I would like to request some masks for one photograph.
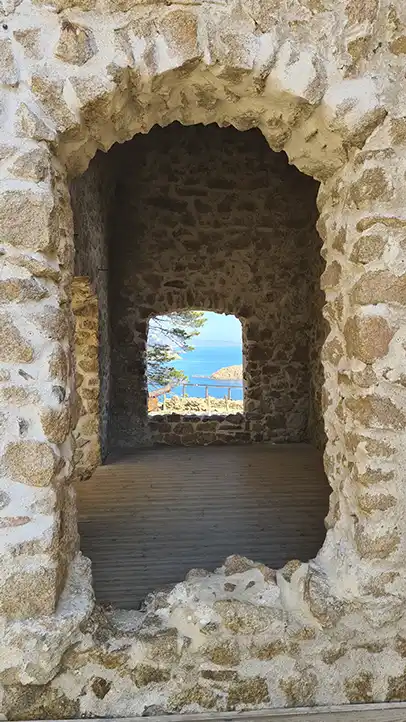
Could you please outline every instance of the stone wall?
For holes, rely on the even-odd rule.
[[[310,396],[321,393],[314,387],[318,379],[311,369],[311,347],[312,327],[321,327],[321,307],[314,300],[319,294],[320,240],[315,229],[317,184],[288,165],[285,156],[271,152],[260,132],[254,130],[244,133],[214,126],[185,128],[176,123],[164,129],[155,128],[148,134],[114,149],[114,164],[120,171],[112,219],[110,283],[112,342],[112,371],[111,442],[113,446],[131,446],[152,441],[179,443],[209,443],[227,440],[294,442],[308,438]],[[148,422],[146,404],[145,351],[147,325],[150,317],[183,308],[194,308],[236,314],[243,322],[245,417],[238,425],[234,418],[223,423],[220,430],[213,419],[200,419],[197,434],[190,418]]]
[[[75,366],[77,402],[77,408],[76,412],[77,422],[73,432],[75,443],[75,449],[73,458],[74,470],[74,480],[84,479],[88,478],[101,461],[100,444],[100,411],[99,406],[100,384],[99,359],[99,322],[98,303],[89,278],[85,276],[75,276],[72,285],[72,307],[75,323]]]
[[[238,443],[250,443],[260,434],[251,428],[252,423],[241,413],[222,415],[217,414],[199,415],[169,413],[171,414],[155,414],[149,417],[149,429],[151,434],[152,442],[157,445],[178,445],[185,446]]]
[[[93,290],[96,295],[99,310],[98,333],[100,385],[99,407],[100,419],[100,443],[102,458],[106,456],[108,449],[108,432],[110,397],[110,337],[108,303],[108,241],[109,213],[114,196],[114,178],[109,156],[99,153],[95,157],[86,173],[74,180],[70,185],[70,191],[74,222],[75,252],[75,275],[81,277],[88,276]],[[96,444],[95,438],[92,445]]]
[[[142,5],[121,0],[44,0],[4,1],[0,45],[0,237],[1,241],[0,414],[0,651],[1,713],[9,718],[126,717],[165,710],[194,711],[405,700],[406,598],[405,382],[406,306],[404,185],[406,168],[406,106],[404,74],[406,19],[404,0],[257,2],[176,5]],[[285,149],[291,163],[323,183],[318,194],[319,223],[326,266],[323,276],[329,333],[323,348],[324,383],[323,404],[326,437],[325,468],[332,491],[327,536],[317,557],[305,564],[294,562],[275,572],[260,564],[226,563],[218,573],[193,573],[187,581],[147,602],[145,611],[107,613],[94,605],[89,564],[78,551],[74,495],[69,483],[72,472],[72,436],[75,396],[71,359],[73,339],[70,301],[74,242],[68,179],[85,171],[95,152],[176,120],[186,124],[230,124],[241,130],[258,126],[274,151]]]

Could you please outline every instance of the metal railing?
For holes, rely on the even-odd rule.
[[[158,389],[149,393],[149,405],[148,403],[149,410],[154,410],[157,408],[159,396],[163,396],[163,407],[164,411],[167,399],[167,394],[171,392],[173,388],[181,388],[181,394],[182,398],[186,398],[186,387],[199,387],[205,389],[205,397],[207,410],[210,411],[211,399],[209,389],[212,388],[221,389],[225,389],[228,391],[224,397],[226,404],[226,409],[227,411],[228,402],[232,400],[232,389],[242,389],[243,385],[218,384],[190,383],[183,383],[171,387],[166,386],[162,389]],[[155,403],[151,403],[153,399]]]

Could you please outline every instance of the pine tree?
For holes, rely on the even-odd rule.
[[[160,387],[168,385],[175,386],[185,382],[187,378],[183,371],[177,369],[170,364],[179,359],[179,353],[194,351],[194,347],[189,343],[191,339],[199,334],[202,327],[206,321],[205,315],[203,311],[186,310],[163,316],[157,316],[150,323],[147,348],[147,373],[148,383],[154,387]]]

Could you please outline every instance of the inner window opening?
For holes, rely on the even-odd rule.
[[[242,329],[241,322],[235,316],[191,309],[153,317],[150,321],[148,329],[147,352],[148,408],[149,414],[216,415],[242,414],[244,393],[243,372]]]
[[[315,228],[317,183],[290,166],[285,155],[271,151],[258,129],[245,132],[214,126],[184,127],[174,123],[97,154],[86,172],[71,184],[76,249],[73,309],[76,320],[76,387],[79,411],[74,462],[82,551],[91,558],[97,601],[128,609],[139,608],[148,594],[184,579],[191,569],[213,570],[235,553],[278,569],[291,559],[314,558],[323,541],[329,490],[323,471],[324,430],[321,397],[323,377],[320,352],[324,337],[321,242]],[[198,392],[171,387],[163,408],[151,408],[148,350],[156,319],[187,310],[233,322],[240,330],[239,363],[229,356],[224,363],[212,353],[209,367],[195,373],[212,375],[226,366],[243,365],[242,411],[205,409],[197,412],[172,408],[175,395],[185,403]],[[170,363],[191,381],[196,377],[191,367],[194,351]],[[208,321],[189,343],[198,350],[209,326]],[[238,403],[233,386],[230,403]]]

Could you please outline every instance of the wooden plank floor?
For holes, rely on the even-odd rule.
[[[378,703],[374,704],[356,704],[325,707],[316,707],[281,709],[266,709],[247,712],[240,712],[188,713],[180,715],[162,715],[154,716],[154,722],[301,722],[406,722],[406,703]],[[146,717],[125,718],[109,718],[111,722],[142,722]],[[95,718],[93,722],[105,722],[105,718]],[[82,722],[77,719],[70,722]],[[47,722],[56,722],[54,719]]]
[[[237,553],[278,568],[291,558],[310,559],[316,554],[324,539],[323,519],[327,512],[329,488],[324,475],[320,453],[306,445],[264,445],[240,446],[148,449],[108,459],[106,466],[98,468],[90,480],[77,485],[79,520],[82,551],[92,559],[95,590],[98,601],[125,608],[136,608],[149,592],[183,580],[188,570],[196,566],[214,570],[230,554]]]

